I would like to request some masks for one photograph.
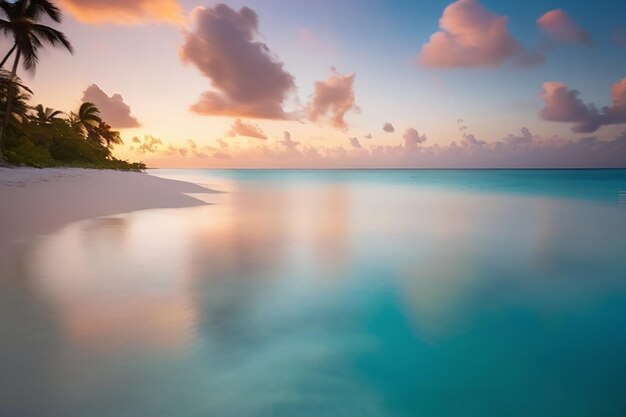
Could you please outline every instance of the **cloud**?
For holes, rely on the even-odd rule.
[[[549,35],[552,40],[560,42],[580,43],[590,46],[592,43],[592,39],[589,33],[587,32],[581,27],[568,15],[562,9],[556,9],[546,13],[537,20],[538,26]]]
[[[435,68],[500,67],[509,61],[518,66],[528,66],[537,64],[545,61],[543,55],[525,50],[508,32],[508,17],[497,15],[489,11],[480,3],[476,0],[459,0],[446,7],[439,21],[440,30],[431,36],[430,40],[424,45],[418,58],[419,63],[424,67]]]
[[[577,125],[572,129],[576,132],[591,132],[597,130],[601,125],[599,111],[592,105],[587,105],[578,97],[580,93],[576,90],[569,90],[566,84],[555,82],[548,82],[543,84],[543,89],[542,98],[544,102],[544,107],[539,114],[542,119],[550,121],[576,123]]]
[[[237,11],[224,4],[219,4],[212,8],[198,7],[192,11],[190,28],[184,32],[184,42],[180,49],[180,57],[183,62],[195,65],[205,77],[211,80],[214,90],[202,93],[199,101],[190,108],[197,114],[272,119],[289,119],[288,115],[283,108],[283,104],[289,94],[295,91],[294,77],[284,70],[282,62],[276,57],[265,43],[259,41],[258,18],[254,10],[244,7]]]
[[[167,157],[181,157],[185,158],[191,156],[202,159],[206,159],[210,156],[202,151],[194,140],[188,139],[186,146],[175,146],[170,143],[165,144],[163,140],[147,134],[142,141],[139,137],[132,137],[132,144],[139,144],[139,147],[131,146],[129,150],[142,154],[154,154],[158,157],[166,156]]]
[[[358,111],[355,100],[355,95],[353,86],[355,77],[354,73],[344,75],[340,74],[332,67],[333,74],[326,80],[315,82],[315,89],[313,97],[308,107],[310,120],[314,122],[318,121],[321,117],[329,117],[333,127],[343,130],[347,130],[347,125],[344,119],[347,112],[352,111]]]
[[[119,129],[140,127],[138,120],[133,116],[129,105],[125,103],[123,97],[119,94],[115,94],[109,97],[97,84],[91,84],[83,93],[82,102],[92,102],[100,111],[100,114],[103,120],[108,123],[111,127]]]
[[[605,116],[605,124],[617,124],[626,123],[626,77],[617,83],[613,84],[612,89],[613,105],[609,107],[604,107],[603,112]]]
[[[166,150],[162,152],[164,154],[162,155],[172,156],[178,154],[178,149],[171,144],[168,144],[168,146]]]
[[[138,144],[138,147],[131,146],[130,150],[135,150],[136,152],[141,154],[152,153],[156,153],[161,151],[164,144],[160,138],[155,137],[151,135],[145,135],[143,140],[136,136],[132,138],[132,144]]]
[[[285,131],[283,135],[283,139],[278,142],[285,147],[288,151],[295,151],[296,149],[300,144],[300,142],[294,141],[292,139],[290,132],[286,131]]]
[[[384,132],[391,133],[395,132],[395,128],[392,124],[387,122],[387,123],[384,124],[382,129]]]
[[[248,122],[244,122],[239,119],[236,119],[231,127],[231,129],[227,132],[226,136],[230,137],[241,136],[267,140],[267,137],[259,126],[255,124]]]
[[[427,139],[425,135],[420,136],[419,132],[413,128],[408,128],[403,135],[404,143],[405,148],[410,149],[416,149],[419,144],[426,142]]]
[[[506,137],[502,139],[502,143],[506,146],[513,147],[529,145],[533,142],[533,136],[528,128],[525,127],[520,130],[520,135],[510,134],[506,136]],[[487,144],[484,141],[483,144]]]
[[[364,138],[367,139],[372,139],[373,135],[372,137],[372,134],[368,134],[364,135]]]
[[[356,137],[350,137],[349,139],[350,145],[354,148],[361,149],[362,147],[362,146],[358,138]]]
[[[76,19],[84,23],[102,24],[111,23],[126,25],[135,25],[156,22],[172,24],[180,24],[183,20],[183,11],[177,0],[59,0],[59,4],[63,8]]]
[[[205,153],[200,151],[195,141],[191,139],[187,139],[188,149],[194,157],[204,159],[208,158],[208,155]],[[179,150],[179,154],[183,148],[180,149]],[[186,157],[187,152],[185,151],[184,152]]]
[[[579,133],[590,133],[596,131],[602,126],[626,123],[626,77],[612,86],[613,105],[606,106],[599,110],[592,104],[586,104],[579,97],[580,93],[576,90],[571,90],[564,83],[552,82],[544,83],[542,97],[544,104],[544,108],[540,110],[539,114],[541,118],[548,121],[574,123],[573,131]]]
[[[480,148],[487,145],[487,142],[479,139],[469,132],[468,127],[465,123],[463,119],[459,119],[457,122],[461,136],[460,145],[461,147],[471,149]],[[458,146],[455,141],[453,143],[454,146]]]
[[[573,140],[556,136],[542,137],[525,128],[516,134],[510,134],[499,140],[489,142],[477,138],[464,127],[459,144],[455,141],[446,146],[425,144],[408,150],[403,144],[362,146],[361,148],[338,146],[295,145],[287,131],[283,140],[257,142],[254,146],[239,146],[231,142],[229,146],[206,146],[202,148],[205,158],[197,165],[229,168],[434,168],[626,168],[626,131],[609,140],[601,140],[594,136]],[[154,156],[160,165],[177,164],[175,160]],[[187,151],[186,156],[194,156]],[[189,160],[186,165],[194,163]],[[175,149],[178,158],[180,153]]]
[[[458,146],[454,143],[446,148],[441,148],[434,153],[441,164],[452,167],[535,168],[581,168],[604,167],[626,167],[626,154],[615,154],[626,151],[626,131],[611,140],[601,140],[596,137],[588,137],[576,140],[566,139],[557,136],[553,137],[544,137],[533,134],[528,128],[522,128],[519,134],[510,134],[500,140],[491,143],[477,139],[465,130],[464,135],[473,137],[480,145],[476,146]]]

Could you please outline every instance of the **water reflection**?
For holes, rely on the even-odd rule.
[[[177,223],[159,224],[158,235],[164,237],[156,242],[154,220],[148,215],[140,221],[133,221],[137,214],[124,217],[97,219],[79,223],[41,241],[33,251],[27,276],[34,277],[36,289],[54,304],[68,342],[83,349],[112,351],[127,349],[173,349],[188,344],[193,318],[186,286],[187,279],[181,255],[184,250],[185,238],[179,235],[180,229]]]
[[[626,309],[625,271],[626,219],[620,207],[562,199],[503,194],[469,193],[443,187],[426,189],[401,183],[359,182],[324,180],[239,181],[208,177],[203,181],[228,192],[207,197],[215,205],[175,210],[153,210],[77,223],[25,245],[2,263],[11,264],[17,280],[3,280],[0,321],[2,340],[0,364],[13,381],[0,381],[1,405],[13,415],[80,416],[164,416],[417,415],[528,415],[534,403],[556,415],[602,410],[613,416],[624,402],[615,393],[626,387],[618,375],[626,369],[626,337],[616,330]],[[498,408],[484,410],[488,398],[500,398]]]

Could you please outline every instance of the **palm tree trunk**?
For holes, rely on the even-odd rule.
[[[16,42],[3,59],[1,63],[0,64],[0,68],[3,68],[5,63],[13,53],[17,47],[17,43]]]
[[[4,162],[4,155],[2,150],[4,139],[4,134],[11,116],[12,107],[14,98],[16,93],[14,83],[10,81],[7,94],[7,100],[4,117],[0,126],[0,162]],[[11,74],[12,81],[15,77],[21,56],[21,51],[18,47]]]

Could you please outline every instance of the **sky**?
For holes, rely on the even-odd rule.
[[[74,44],[74,55],[57,49],[44,52],[35,73],[20,74],[34,92],[34,101],[56,109],[75,110],[83,100],[95,102],[110,125],[121,131],[125,144],[115,149],[115,156],[163,167],[268,168],[443,167],[626,167],[626,1],[532,0],[523,1],[469,0],[376,1],[372,0],[257,0],[216,2],[207,0],[57,0],[65,15],[60,28]],[[9,40],[1,38],[0,49],[9,50]]]

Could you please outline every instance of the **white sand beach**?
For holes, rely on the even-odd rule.
[[[68,223],[91,218],[154,208],[174,208],[198,206],[206,203],[189,195],[205,193],[212,191],[195,184],[159,178],[143,173],[66,168],[58,169],[10,168],[0,168],[0,247],[36,235],[50,233]]]

